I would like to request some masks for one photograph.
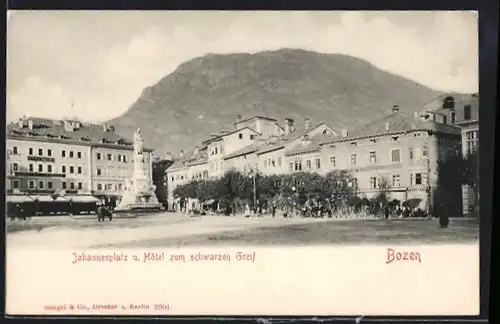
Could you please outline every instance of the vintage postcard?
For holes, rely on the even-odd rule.
[[[479,169],[478,14],[470,11],[376,11],[299,11],[11,11],[7,20],[7,92],[6,222],[7,226],[6,311],[8,315],[397,315],[479,315]]]

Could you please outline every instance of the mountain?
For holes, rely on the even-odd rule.
[[[339,54],[324,54],[298,49],[282,49],[275,51],[267,51],[254,54],[209,54],[193,59],[178,66],[176,70],[162,79],[156,84],[144,89],[141,95],[124,114],[107,122],[114,125],[117,132],[130,137],[135,129],[140,128],[148,147],[156,149],[159,156],[168,151],[176,153],[183,149],[192,147],[207,137],[209,133],[217,132],[224,125],[235,121],[237,114],[248,117],[258,114],[275,118],[281,121],[288,116],[300,123],[307,116],[314,122],[324,121],[334,127],[350,129],[368,122],[388,112],[395,105],[399,105],[401,111],[412,112],[421,109],[422,105],[436,97],[440,93],[415,82],[381,70],[361,59]]]

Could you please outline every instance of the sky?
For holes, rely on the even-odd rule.
[[[53,118],[76,118],[91,122],[99,122],[122,115],[140,95],[143,89],[154,84],[171,72],[181,63],[208,53],[256,52],[284,48],[300,48],[326,53],[337,53],[355,56],[368,61],[379,68],[413,80],[437,90],[467,92],[478,92],[478,21],[476,12],[424,11],[389,12],[325,11],[121,11],[10,11],[8,15],[7,44],[7,120],[13,120],[26,116]]]

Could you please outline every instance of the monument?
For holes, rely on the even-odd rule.
[[[162,206],[158,201],[155,192],[156,186],[154,186],[150,177],[148,177],[145,171],[146,167],[148,167],[145,163],[143,148],[143,144],[144,142],[140,134],[140,128],[134,134],[133,173],[131,178],[125,181],[124,192],[121,201],[115,209],[116,212],[125,211],[138,211],[136,210],[147,211],[160,210]]]

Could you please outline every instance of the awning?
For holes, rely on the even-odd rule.
[[[7,195],[6,200],[9,203],[18,203],[33,202],[33,199],[28,196],[24,195]]]
[[[33,200],[38,200],[40,202],[53,202],[57,200],[52,198],[54,197],[47,195],[48,196],[43,195],[39,195],[37,196],[31,196]]]
[[[85,196],[81,195],[83,196],[67,196],[64,198],[71,200],[72,202],[85,203],[96,203],[101,201],[97,198],[89,195]]]

